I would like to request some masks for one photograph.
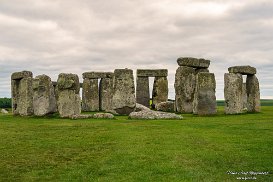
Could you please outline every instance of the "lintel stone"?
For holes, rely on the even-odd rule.
[[[166,69],[137,69],[137,76],[140,77],[167,77],[168,75],[168,70]]]
[[[208,68],[210,64],[210,60],[207,60],[202,58],[198,59],[198,58],[185,57],[181,57],[177,59],[177,62],[179,66],[187,66],[197,68]]]
[[[239,73],[245,75],[252,75],[256,74],[256,68],[252,67],[248,65],[246,66],[239,66],[229,67],[228,69],[229,73]]]
[[[24,71],[20,72],[16,72],[12,73],[11,78],[13,80],[19,80],[23,78],[32,77],[33,77],[33,76],[32,72],[28,71]]]
[[[83,75],[83,79],[88,78],[88,79],[92,79],[107,78],[113,78],[114,74],[115,73],[109,72],[86,72],[81,75]]]

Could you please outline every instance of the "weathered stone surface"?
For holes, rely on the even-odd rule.
[[[197,68],[208,68],[210,64],[210,60],[206,60],[202,58],[201,59],[188,57],[180,57],[182,58],[178,58],[177,61],[178,65],[181,66],[187,66]]]
[[[242,95],[243,105],[243,109],[244,111],[247,110],[248,106],[247,95],[246,87],[246,83],[243,83],[242,88]]]
[[[199,68],[195,69],[195,71],[196,74],[203,72],[209,73],[209,69],[207,68]]]
[[[99,107],[101,111],[110,111],[112,108],[113,89],[113,78],[102,78],[99,85]]]
[[[254,75],[248,75],[246,81],[246,87],[248,103],[248,112],[260,112],[261,107],[260,106],[260,93],[259,82],[256,76]]]
[[[216,98],[215,94],[216,84],[215,77],[213,73],[198,73],[196,79],[196,87],[194,97],[193,108],[193,112],[194,114],[203,115],[207,115],[216,114],[217,110],[216,109]]]
[[[16,72],[11,75],[12,104],[12,110],[14,115],[28,116],[33,114],[33,98],[32,79],[32,72],[27,71],[24,71],[20,72]]]
[[[137,69],[137,77],[167,77],[168,75],[168,70],[166,69]]]
[[[192,113],[193,111],[193,103],[194,95],[196,84],[196,76],[195,69],[191,67],[181,66],[176,70],[175,81],[175,85],[174,83],[175,91],[175,99],[176,111],[182,113]]]
[[[232,67],[229,67],[228,69],[229,73],[239,73],[245,75],[252,75],[256,74],[256,68],[249,66],[236,66]]]
[[[85,111],[99,111],[99,92],[98,83],[98,79],[89,79],[85,78],[83,82],[82,97],[82,110]]]
[[[74,74],[70,74],[60,73],[58,79],[56,88],[58,93],[58,97],[57,104],[60,117],[70,117],[74,115],[79,115],[81,112],[81,99],[79,95],[80,85],[78,76]]]
[[[33,101],[34,115],[39,116],[43,116],[52,113],[56,112],[57,105],[56,101],[54,88],[51,81],[50,77],[46,75],[40,75],[34,78],[33,81]]]
[[[149,77],[137,77],[137,78],[136,82],[137,80],[136,93],[136,102],[143,105],[147,107],[150,107],[150,100],[149,83]]]
[[[175,106],[174,102],[170,101],[166,101],[168,102],[162,102],[155,105],[155,109],[158,111],[169,112],[175,112]]]
[[[107,78],[113,78],[114,74],[111,72],[86,72],[81,75],[83,75],[83,79],[88,78],[88,79],[92,79]]]
[[[19,80],[23,78],[32,77],[33,77],[33,76],[32,72],[28,71],[24,71],[20,72],[16,72],[12,73],[11,78],[13,80]]]
[[[112,104],[112,108],[116,113],[121,114],[128,115],[135,110],[136,103],[135,92],[134,82],[133,71],[130,69],[116,69],[114,72],[114,90]]]
[[[4,114],[8,114],[8,111],[5,109],[1,109],[1,113]]]
[[[225,113],[228,114],[234,114],[243,113],[243,87],[242,89],[243,83],[243,78],[241,74],[229,73],[225,73],[224,78],[225,88],[224,86],[225,105]]]
[[[155,77],[153,86],[152,97],[152,103],[154,106],[158,103],[165,102],[168,100],[168,82],[167,77]]]
[[[143,110],[138,112],[133,112],[129,115],[129,119],[142,119],[146,120],[163,119],[182,119],[184,118],[180,115],[175,114],[173,113],[169,113],[158,111],[147,110]]]
[[[72,115],[70,118],[74,120],[81,119],[87,119],[91,118],[96,119],[114,119],[114,115],[109,113],[98,113],[94,114],[86,114]]]
[[[150,111],[150,108],[147,107],[141,104],[137,103],[136,104],[135,112],[144,111]]]

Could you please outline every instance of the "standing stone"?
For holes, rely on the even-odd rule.
[[[243,83],[242,88],[242,92],[243,106],[243,110],[247,109],[248,107],[247,94],[246,83]]]
[[[142,77],[138,76],[137,79],[136,98],[136,102],[145,106],[149,108],[150,108],[150,101],[149,84],[149,77]]]
[[[33,75],[32,72],[28,71],[23,71],[21,72],[16,72],[11,75],[11,80],[12,100],[12,106],[13,114],[15,115],[28,116],[33,114],[33,96],[32,79]]]
[[[81,101],[79,93],[80,89],[79,79],[77,75],[75,74],[70,74],[60,73],[57,82],[58,101],[57,100],[58,110],[61,118],[62,117],[71,117],[74,115],[79,115],[81,112]]]
[[[196,84],[196,80],[195,69],[191,67],[181,66],[176,70],[175,81],[175,85],[174,83],[175,91],[175,103],[177,112],[184,113],[192,113],[193,111],[193,105],[194,95]]]
[[[99,94],[98,83],[98,79],[91,79],[85,78],[83,82],[82,97],[82,110],[85,111],[99,111]]]
[[[259,82],[256,76],[254,75],[247,75],[246,84],[247,95],[248,103],[248,112],[260,112],[260,95]]]
[[[100,80],[99,89],[99,107],[101,111],[110,111],[112,106],[113,90],[113,78],[103,78]]]
[[[36,77],[35,78],[33,81],[33,101],[34,115],[39,116],[43,116],[52,113],[56,112],[56,102],[55,93],[53,85],[49,76],[45,75],[41,75]]]
[[[135,110],[136,103],[135,92],[134,82],[133,71],[130,69],[116,69],[114,72],[114,90],[112,104],[112,108],[117,114],[121,114],[128,115]]]
[[[227,73],[225,73],[224,78],[225,85],[224,89],[225,101],[225,113],[228,114],[235,114],[242,113],[243,111],[243,90],[242,86],[243,84],[243,78],[241,74]]]
[[[168,82],[167,77],[155,77],[154,82],[152,94],[152,103],[154,106],[159,103],[164,102],[166,102],[168,99]]]
[[[193,108],[193,112],[194,114],[203,115],[207,115],[216,114],[217,110],[216,109],[216,98],[215,94],[216,84],[215,77],[213,73],[198,73],[196,79],[196,87],[194,97]]]

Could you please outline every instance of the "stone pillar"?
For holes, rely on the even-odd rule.
[[[196,79],[196,87],[194,97],[193,108],[193,112],[194,114],[203,115],[209,115],[216,114],[217,110],[216,109],[216,98],[215,94],[216,84],[215,77],[213,73],[198,73]]]
[[[112,104],[112,110],[118,114],[121,114],[128,115],[135,110],[136,103],[135,92],[134,82],[133,71],[130,69],[116,69],[114,72],[114,88]]]
[[[228,114],[238,114],[243,112],[243,78],[241,74],[229,73],[225,73],[224,78],[225,88],[224,86],[225,105],[225,113]]]
[[[137,76],[137,80],[135,81],[137,81],[136,92],[136,102],[145,106],[149,108],[150,108],[150,101],[149,84],[149,77],[143,77]]]
[[[243,110],[247,109],[248,107],[247,94],[246,83],[243,83],[242,88],[242,92],[243,106]]]
[[[34,115],[39,116],[43,116],[52,113],[56,112],[56,101],[54,88],[51,81],[50,77],[46,75],[38,75],[40,76],[36,76],[34,80],[33,78],[33,101]]]
[[[110,111],[112,106],[113,90],[113,78],[103,78],[100,80],[99,89],[99,107],[101,111]]]
[[[259,82],[256,76],[254,75],[247,75],[246,84],[247,97],[248,103],[248,112],[260,112],[260,95]]]
[[[93,79],[85,78],[83,82],[82,97],[82,110],[85,111],[99,111],[99,94],[98,83],[98,79]]]
[[[175,100],[176,110],[177,112],[186,113],[192,113],[193,111],[193,104],[194,94],[196,83],[196,73],[194,68],[185,66],[181,66],[176,70],[175,79],[175,84],[174,84],[176,96],[175,94]]]
[[[167,77],[155,77],[153,86],[152,97],[152,103],[154,106],[159,103],[164,102],[166,102],[168,99],[168,82]]]
[[[60,73],[57,82],[57,86],[58,97],[57,104],[60,117],[70,117],[74,115],[79,115],[81,112],[81,101],[79,93],[80,89],[80,85],[78,76],[75,74],[70,74]]]
[[[11,80],[12,100],[12,106],[13,114],[15,115],[28,116],[33,114],[33,93],[32,82],[33,76],[32,72],[28,71],[23,71],[21,72],[16,72],[11,75]]]

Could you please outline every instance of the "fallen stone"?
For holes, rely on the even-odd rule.
[[[137,77],[167,77],[168,75],[168,70],[166,69],[137,69]]]
[[[174,102],[170,101],[166,101],[168,102],[162,102],[155,105],[155,109],[158,111],[169,112],[175,112],[175,106]]]
[[[151,109],[141,104],[137,103],[136,104],[135,112],[144,111],[150,111]]]
[[[193,103],[195,90],[196,84],[196,73],[194,68],[185,66],[181,66],[176,70],[175,79],[175,85],[174,83],[175,90],[175,99],[176,111],[180,113],[192,113],[193,111]]]
[[[256,68],[249,66],[236,66],[228,68],[229,73],[239,73],[245,75],[252,75],[256,74]]]
[[[8,111],[5,109],[1,109],[1,113],[4,114],[8,114]]]
[[[159,103],[164,102],[166,102],[168,99],[168,82],[167,77],[155,77],[153,86],[152,97],[152,103],[154,106]]]
[[[114,115],[110,113],[96,113],[95,115],[94,113],[94,118],[99,119],[114,119]]]
[[[169,113],[158,111],[147,110],[143,110],[144,111],[135,112],[133,112],[129,115],[129,119],[142,119],[146,120],[163,119],[183,119],[183,117],[179,115],[173,113]]]
[[[88,78],[88,79],[92,79],[107,78],[113,78],[114,74],[111,72],[86,72],[81,75],[83,75],[83,79]]]
[[[136,93],[136,102],[143,105],[147,107],[150,107],[150,99],[149,82],[149,77],[137,77],[137,78],[136,82],[137,80]]]
[[[129,69],[116,69],[114,72],[114,89],[112,103],[112,110],[114,110],[117,114],[128,115],[135,110],[136,103],[135,92],[133,70]]]
[[[74,115],[70,116],[70,119],[76,120],[79,119],[85,119],[94,118],[94,115],[92,114],[77,114],[79,115]]]
[[[236,114],[243,113],[243,87],[242,89],[243,82],[243,78],[241,74],[229,73],[225,73],[224,78],[225,88],[224,86],[225,105],[225,113],[228,114]]]
[[[256,76],[254,75],[248,75],[246,81],[246,86],[247,96],[248,104],[247,106],[248,112],[260,112],[261,108],[260,103],[260,93],[259,82]]]
[[[197,68],[208,68],[210,64],[210,60],[206,60],[202,58],[200,59],[188,57],[180,57],[182,58],[178,58],[177,61],[178,65],[181,66],[187,66]]]
[[[34,115],[39,116],[43,116],[52,113],[56,112],[57,108],[57,104],[56,101],[54,88],[51,81],[50,77],[46,75],[38,75],[40,76],[36,76],[34,80],[33,78],[33,103]]]
[[[196,79],[196,87],[194,96],[193,107],[193,112],[194,114],[203,115],[209,115],[216,114],[217,110],[216,109],[216,99],[215,92],[216,84],[215,77],[213,73],[198,73]]]
[[[89,79],[85,78],[83,82],[82,95],[82,110],[85,111],[99,111],[99,92],[98,83],[98,79]]]

